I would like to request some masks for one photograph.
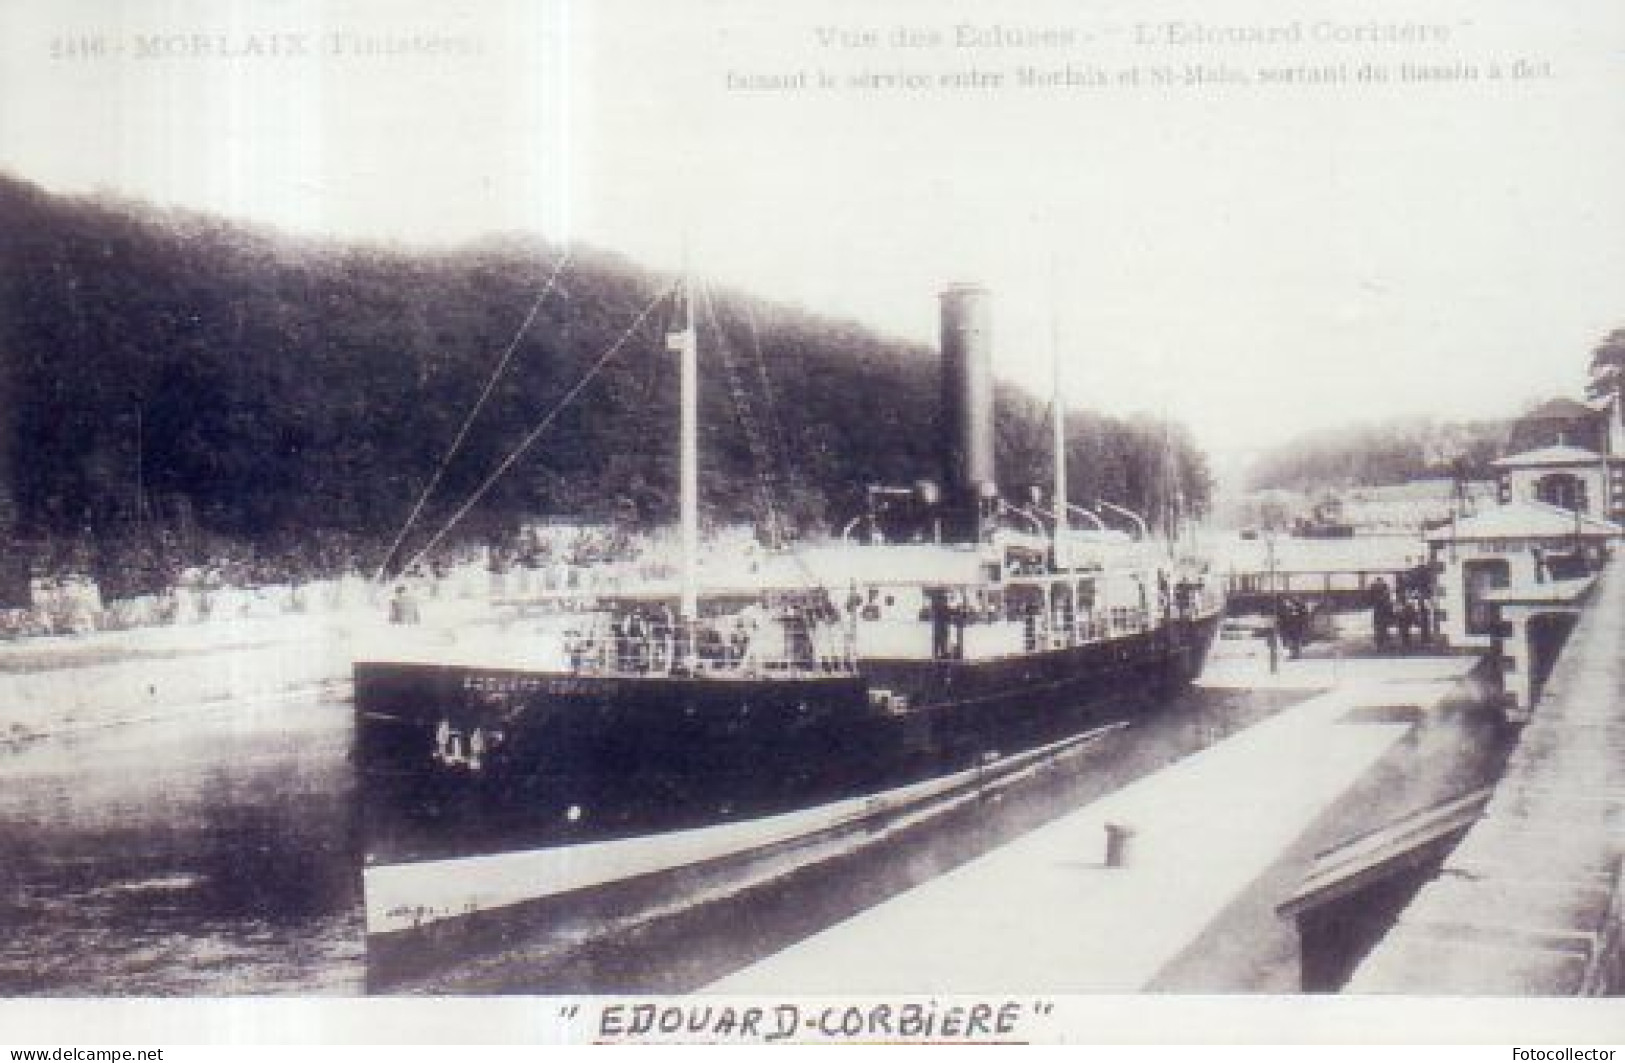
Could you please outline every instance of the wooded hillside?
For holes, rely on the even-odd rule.
[[[1386,485],[1437,477],[1488,478],[1494,473],[1491,464],[1502,453],[1512,426],[1511,420],[1445,424],[1428,418],[1402,418],[1373,423],[1338,426],[1307,433],[1268,451],[1253,463],[1247,482],[1251,489],[1281,489],[1310,492],[1331,488]]]
[[[26,183],[0,177],[0,400],[0,526],[15,549],[88,552],[102,572],[131,567],[130,551],[144,554],[139,567],[164,569],[222,548],[266,556],[323,548],[317,566],[377,563],[550,274],[559,250],[536,241],[492,240],[436,252],[299,239],[203,216],[157,212],[137,205],[57,197]],[[936,352],[855,326],[731,293],[718,293],[715,314],[779,475],[781,501],[805,530],[855,513],[865,485],[935,478]],[[463,537],[493,534],[527,516],[566,515],[654,524],[674,518],[675,367],[662,342],[666,311],[652,312],[637,333],[458,528]],[[669,282],[614,256],[576,249],[419,523],[434,530]],[[1121,421],[1078,413],[1070,435],[1075,499],[1105,498],[1153,514],[1173,496],[1166,470],[1176,468],[1187,504],[1205,505],[1210,487],[1206,464],[1183,431],[1152,420]],[[706,341],[703,459],[706,519],[733,521],[754,516],[754,463],[722,372],[723,343]],[[1007,494],[1048,482],[1047,406],[1039,398],[1002,388],[999,465]]]

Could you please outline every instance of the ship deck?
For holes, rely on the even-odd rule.
[[[1266,721],[707,987],[705,992],[741,994],[1007,993],[1025,988],[1053,992],[1131,992],[1143,990],[1327,809],[1380,759],[1409,728],[1391,713],[1356,713],[1359,708],[1409,706],[1423,711],[1443,701],[1474,663],[1462,657],[1335,662],[1290,661],[1276,677],[1232,670],[1214,681],[1322,688],[1323,692]],[[1132,828],[1123,867],[1105,865],[1106,824]]]

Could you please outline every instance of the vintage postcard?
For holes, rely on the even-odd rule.
[[[999,0],[498,0],[484,4],[335,0],[13,0],[0,9],[0,864],[0,1024],[63,1042],[253,1041],[911,1043],[1250,1041],[1598,1044],[1625,1032],[1606,1000],[1625,989],[1620,893],[1625,585],[1625,10],[1599,0],[1545,6],[1513,0]]]

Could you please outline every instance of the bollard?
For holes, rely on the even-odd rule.
[[[1126,866],[1129,860],[1131,845],[1135,832],[1132,828],[1121,824],[1109,823],[1105,824],[1106,846],[1105,867],[1118,868]]]

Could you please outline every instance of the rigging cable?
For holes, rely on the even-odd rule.
[[[403,568],[408,570],[427,555],[478,502],[483,496],[541,436],[623,347],[649,316],[680,284],[674,282],[658,291],[627,328],[568,391],[480,485],[423,548],[419,550]]]
[[[786,494],[792,505],[795,492],[798,485],[794,468],[788,458],[790,451],[780,416],[762,347],[756,317],[748,299],[741,304],[749,328],[766,418],[769,447],[783,481]]]
[[[774,453],[773,442],[764,431],[750,404],[750,399],[710,289],[707,285],[701,289],[706,310],[716,332],[717,346],[720,353],[737,414],[746,437],[747,449],[755,469],[758,504],[767,527],[771,546],[786,553],[798,570],[804,584],[815,589],[822,584],[788,533],[788,521],[777,505],[776,472],[788,470],[788,461]],[[755,346],[756,363],[766,405],[772,418],[772,399],[765,362],[755,331],[754,317],[748,317]],[[768,432],[777,427],[776,418],[768,424]]]
[[[374,584],[382,581],[388,568],[443,476],[515,353],[520,342],[533,323],[543,303],[554,288],[570,260],[570,254],[567,249],[559,257],[551,273],[510,340],[478,397],[465,417],[452,443],[419,496],[383,558],[374,579]]]
[[[703,287],[701,291],[706,312],[716,332],[717,345],[737,416],[744,434],[747,452],[754,467],[757,508],[771,545],[780,546],[783,536],[783,521],[777,507],[772,453],[752,406],[745,382],[726,335],[721,318],[709,287]]]

